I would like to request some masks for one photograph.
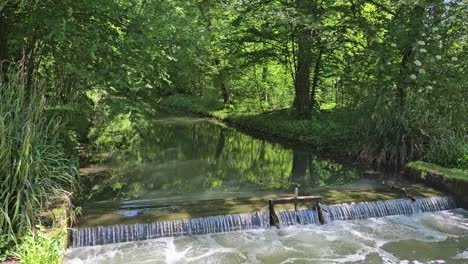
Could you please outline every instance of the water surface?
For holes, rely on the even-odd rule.
[[[389,186],[394,185],[407,188],[414,196],[444,196],[429,188],[406,181],[398,176],[372,172],[362,173],[351,164],[338,159],[328,157],[305,146],[285,146],[253,137],[215,121],[203,118],[162,114],[147,120],[139,127],[131,145],[123,146],[121,150],[107,153],[111,158],[104,164],[91,166],[81,170],[86,191],[80,198],[83,214],[78,221],[80,226],[110,225],[149,222],[251,212],[265,210],[269,198],[281,196],[291,196],[295,188],[299,187],[301,195],[323,195],[325,203],[332,204],[347,202],[394,199],[404,197],[404,193]]]

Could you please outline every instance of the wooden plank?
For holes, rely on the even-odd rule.
[[[320,202],[322,198],[319,196],[300,196],[298,197],[292,197],[280,198],[276,198],[271,200],[272,204],[288,204],[306,202]]]

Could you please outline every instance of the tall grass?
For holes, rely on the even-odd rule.
[[[384,111],[373,113],[369,119],[362,120],[362,124],[356,134],[356,141],[359,143],[354,146],[360,160],[366,163],[370,163],[380,167],[395,168],[400,168],[410,161],[420,159],[438,164],[443,166],[466,169],[468,168],[468,136],[466,132],[465,121],[461,118],[457,119],[450,116],[443,116],[434,111],[422,108],[412,108],[408,107],[405,111]]]
[[[65,155],[60,139],[62,126],[57,118],[46,116],[45,109],[47,104],[45,87],[37,77],[33,77],[33,82],[28,91],[26,83],[27,74],[22,64],[18,64],[10,67],[5,75],[0,78],[0,258],[12,246],[20,241],[22,237],[30,232],[35,224],[39,223],[39,216],[51,197],[56,197],[65,191],[73,188],[75,184],[75,178],[77,173],[76,164]]]
[[[373,164],[379,167],[396,168],[402,167],[407,161],[414,160],[421,158],[424,152],[424,148],[430,138],[421,125],[421,120],[417,120],[411,112],[407,111],[403,112],[393,111],[373,113],[370,118],[362,121],[361,131],[357,133],[356,140],[361,142],[355,145],[357,149],[359,159],[363,162],[369,164]]]

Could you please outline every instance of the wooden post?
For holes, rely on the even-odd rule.
[[[325,223],[322,209],[320,205],[320,202],[317,201],[316,204],[316,208],[319,220],[319,222],[322,226]]]
[[[295,216],[297,224],[298,223],[300,223],[300,219],[298,215],[297,206],[297,199],[299,192],[299,190],[296,186],[295,191],[295,199],[296,199],[294,203]]]
[[[279,228],[279,220],[274,209],[274,204],[272,200],[269,200],[269,212],[270,226],[277,226],[275,227]]]

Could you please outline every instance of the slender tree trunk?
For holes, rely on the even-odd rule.
[[[409,61],[409,60],[412,53],[412,49],[411,47],[407,47],[404,52],[402,58],[399,69],[399,78],[397,88],[397,94],[399,105],[400,111],[403,111],[405,105],[406,93],[406,88],[408,84]]]
[[[5,64],[8,59],[8,38],[7,33],[8,35],[7,20],[5,16],[5,15],[0,13],[0,65],[2,65],[3,70],[6,70],[7,65],[5,65]]]
[[[216,75],[214,79],[215,83],[214,82],[215,87],[219,87],[220,90],[223,98],[224,104],[230,104],[231,102],[229,86],[228,86],[226,74],[224,69],[220,69],[221,66],[218,58],[215,58],[215,65],[218,69],[218,73]]]
[[[315,97],[316,99],[316,93],[318,86],[318,84],[320,73],[322,62],[322,56],[324,52],[324,47],[320,47],[315,63],[313,80],[312,84],[311,93],[311,108],[315,107],[316,102]]]
[[[263,97],[264,101],[268,103],[268,94],[267,90],[268,84],[267,86],[268,76],[268,65],[265,63],[262,67],[262,77]]]

